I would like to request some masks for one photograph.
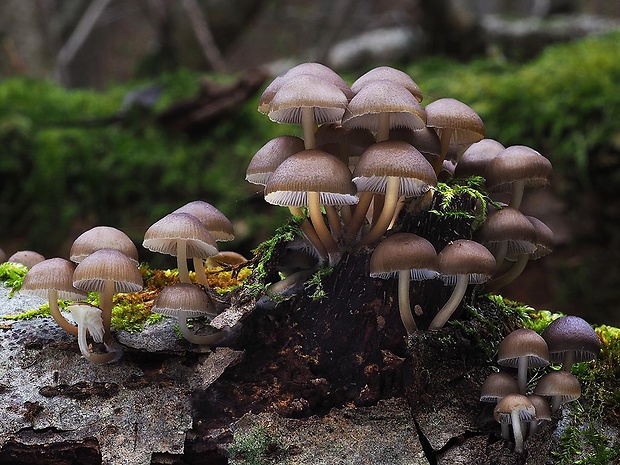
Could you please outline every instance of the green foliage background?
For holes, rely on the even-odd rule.
[[[197,96],[203,76],[185,69],[153,81],[112,86],[103,93],[86,90],[67,91],[50,82],[20,78],[8,79],[0,83],[0,246],[11,254],[10,246],[34,249],[47,256],[64,255],[75,237],[93,225],[108,224],[124,230],[139,244],[148,225],[188,201],[200,199],[214,204],[234,221],[240,239],[226,246],[247,254],[288,216],[285,210],[266,205],[256,188],[243,181],[248,161],[265,142],[279,134],[299,133],[296,127],[275,124],[256,111],[259,94],[245,104],[238,112],[226,116],[196,137],[170,131],[154,123],[154,115],[175,102]],[[529,63],[518,64],[491,58],[465,64],[435,57],[404,67],[425,93],[425,103],[449,95],[470,104],[484,119],[488,136],[508,145],[527,144],[547,156],[554,163],[554,189],[569,203],[571,216],[583,215],[585,228],[576,239],[584,252],[561,269],[561,304],[611,308],[617,299],[620,273],[611,263],[618,261],[620,235],[614,227],[620,216],[615,198],[620,182],[620,94],[616,83],[620,82],[620,32],[551,47]],[[115,124],[96,124],[118,115],[128,91],[155,84],[162,87],[163,95],[154,108],[132,112]],[[593,248],[603,237],[610,244],[604,254]],[[343,76],[351,83],[357,76]]]

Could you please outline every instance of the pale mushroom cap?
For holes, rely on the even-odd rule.
[[[217,315],[217,311],[213,302],[205,292],[196,285],[188,283],[182,283],[164,287],[160,292],[154,301],[152,308],[152,312],[175,317],[182,311],[186,312],[188,317],[199,317],[208,316],[213,317]]]
[[[215,255],[207,259],[207,265],[214,266],[214,265],[223,266],[237,266],[247,262],[248,260],[246,257],[234,251],[221,251]]]
[[[357,203],[356,188],[351,179],[351,173],[348,167],[341,161],[335,157],[321,150],[313,149],[299,152],[286,159],[276,170],[265,187],[265,200],[271,204],[300,207],[308,205],[307,192],[320,192],[320,202],[324,205],[344,205]]]
[[[374,144],[365,151],[357,162],[353,175],[353,181],[357,187],[358,191],[363,191],[377,193],[386,193],[387,179],[390,176],[400,178],[399,195],[409,197],[422,195],[437,184],[437,178],[432,166],[424,156],[414,147],[406,142],[400,141],[387,140]]]
[[[533,330],[525,328],[520,328],[508,334],[501,342],[499,346],[497,361],[500,365],[512,367],[516,367],[520,357],[527,357],[529,367],[540,367],[548,365],[549,361],[549,352],[547,344],[543,338]]]
[[[567,351],[572,351],[575,355],[575,362],[580,362],[592,360],[597,358],[601,348],[601,343],[599,337],[586,320],[576,316],[562,316],[551,322],[541,335],[548,345],[551,360],[555,362],[562,362],[564,356]]]
[[[506,148],[500,143],[493,139],[482,139],[468,147],[463,153],[456,166],[455,171],[455,177],[460,178],[466,178],[472,176],[480,176],[485,177],[486,173],[486,169],[491,160]]]
[[[246,171],[246,180],[254,184],[265,185],[275,170],[285,159],[294,154],[301,151],[305,148],[303,140],[299,137],[288,135],[284,135],[272,139],[261,147],[255,154],[251,160]]]
[[[16,252],[10,256],[7,260],[7,262],[18,263],[30,268],[36,264],[45,260],[45,257],[41,254],[37,252],[29,250],[22,250]]]
[[[569,372],[561,370],[555,370],[545,375],[538,380],[534,390],[534,394],[546,397],[560,397],[560,403],[566,403],[578,399],[581,395],[581,389],[580,384],[576,377]]]
[[[549,160],[538,152],[531,148],[521,145],[514,145],[506,148],[490,161],[486,170],[486,187],[491,192],[499,192],[510,191],[514,182],[522,180],[527,188],[535,188],[549,186],[552,174],[552,166]]]
[[[342,126],[349,129],[358,128],[364,128],[373,131],[377,131],[379,126],[379,115],[383,113],[390,113],[390,128],[404,127],[412,129],[422,129],[426,127],[426,118],[424,110],[420,104],[408,90],[395,82],[385,81],[371,81],[366,85],[352,98],[342,119]]]
[[[515,409],[519,411],[519,418],[524,421],[530,421],[535,419],[535,408],[531,401],[525,396],[517,393],[513,393],[505,396],[498,402],[494,410],[494,417],[497,422],[504,424],[508,424],[512,423],[512,413]]]
[[[397,233],[389,236],[380,242],[374,250],[370,260],[370,276],[386,279],[396,276],[400,270],[410,270],[410,280],[418,280],[435,279],[438,275],[438,262],[436,250],[429,241],[412,233]]]
[[[96,226],[84,232],[74,240],[70,250],[70,259],[72,262],[79,263],[86,257],[96,251],[104,248],[119,250],[131,259],[138,263],[139,259],[137,248],[131,239],[123,232],[116,228],[108,226]]]
[[[213,236],[201,222],[194,216],[188,213],[177,212],[179,213],[170,213],[150,226],[147,230],[144,237],[143,246],[149,250],[174,256],[177,256],[177,245],[178,241],[186,241],[187,253],[187,258],[205,258],[217,254],[218,250],[216,242]]]
[[[347,97],[338,87],[313,75],[305,74],[300,74],[284,81],[280,88],[273,97],[268,114],[269,118],[275,122],[295,124],[303,124],[302,108],[312,108],[314,115],[314,123],[321,124],[337,122],[341,120],[348,102]]]
[[[480,390],[480,401],[485,402],[497,402],[506,395],[519,392],[517,379],[513,376],[505,372],[492,372],[485,380]]]
[[[59,299],[76,301],[87,297],[87,293],[77,288],[73,285],[73,276],[75,268],[74,264],[67,260],[62,258],[50,258],[36,264],[31,267],[24,278],[20,292],[27,294],[36,296],[47,299],[49,290],[53,290],[57,291]]]
[[[315,62],[304,62],[306,63],[301,63],[289,69],[284,75],[284,79],[287,80],[299,75],[307,75],[305,74],[313,75],[339,88],[349,100],[354,95],[350,87],[340,75],[326,65]]]
[[[230,241],[234,239],[234,228],[230,220],[219,210],[211,204],[200,200],[196,200],[188,203],[174,211],[173,213],[188,213],[196,217],[207,229],[216,241]]]
[[[463,145],[469,145],[483,139],[485,134],[484,123],[478,114],[470,107],[464,103],[452,98],[441,98],[425,106],[427,126],[435,128],[440,136],[443,129],[454,129],[449,144],[458,146]]]
[[[485,245],[491,252],[495,252],[501,243],[507,243],[506,259],[513,260],[520,254],[533,254],[536,250],[536,243],[537,239],[536,230],[534,226],[526,217],[522,212],[517,209],[509,207],[505,207],[494,211],[488,215],[483,224],[478,230],[476,234],[476,240]]]
[[[102,318],[102,310],[95,306],[85,303],[70,305],[69,309],[74,320],[80,326],[84,326],[86,330],[90,333],[94,341],[99,343],[103,342],[105,330]]]
[[[455,285],[458,275],[468,275],[469,279],[469,283],[476,284],[486,282],[490,277],[496,266],[496,260],[486,247],[474,241],[463,239],[459,239],[448,244],[438,253],[440,278],[448,285]]]
[[[88,292],[103,292],[106,282],[111,281],[114,283],[114,293],[129,293],[141,291],[143,287],[143,280],[135,262],[119,251],[114,249],[102,249],[94,252],[79,263],[75,269],[73,275],[73,282],[74,286]]]
[[[420,103],[423,99],[423,95],[420,88],[408,74],[398,69],[387,66],[379,66],[370,70],[358,78],[351,86],[351,90],[356,94],[365,86],[370,82],[381,80],[388,80],[396,83],[407,89],[416,99]]]
[[[284,81],[284,76],[276,76],[272,81],[263,91],[259,99],[258,110],[260,113],[267,114],[269,110],[272,100],[276,92],[280,88]]]

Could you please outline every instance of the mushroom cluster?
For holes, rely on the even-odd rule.
[[[540,334],[530,329],[522,328],[509,333],[501,342],[498,349],[497,362],[504,370],[495,371],[486,378],[480,390],[480,401],[494,404],[494,418],[500,423],[502,435],[506,440],[510,439],[510,426],[515,444],[515,452],[524,453],[524,441],[535,433],[541,422],[551,420],[553,414],[559,410],[562,404],[578,399],[581,394],[580,383],[570,371],[574,362],[587,362],[597,358],[601,347],[600,341],[596,333],[586,321],[577,316],[563,316],[556,319]],[[538,369],[536,376],[529,377],[530,370]]]

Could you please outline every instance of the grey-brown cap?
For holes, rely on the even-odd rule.
[[[177,245],[179,241],[186,241],[187,258],[205,258],[217,254],[218,250],[216,242],[213,236],[201,222],[194,216],[188,213],[177,212],[179,213],[170,213],[150,226],[145,233],[143,244],[144,247],[155,252],[177,256]]]
[[[540,367],[548,365],[549,361],[549,351],[545,340],[536,332],[527,328],[520,328],[508,334],[501,342],[499,346],[497,361],[502,366],[514,367],[518,366],[519,359],[523,357],[527,358],[527,363],[529,367]]]
[[[535,419],[540,421],[542,420],[547,421],[551,421],[551,411],[549,401],[543,397],[539,395],[535,394],[530,394],[526,396],[535,407]]]
[[[270,203],[278,205],[300,207],[308,205],[307,192],[320,192],[320,203],[324,205],[348,205],[357,203],[356,188],[351,179],[351,173],[348,167],[340,160],[324,151],[316,149],[311,149],[296,153],[283,161],[273,174],[265,187],[265,200]]]
[[[388,176],[400,177],[399,195],[409,197],[422,195],[437,184],[437,177],[432,167],[426,158],[413,146],[403,141],[387,140],[372,145],[363,153],[358,162],[353,173],[353,181],[356,185],[358,191],[378,193],[385,193]]]
[[[548,159],[535,150],[529,147],[521,145],[508,146],[490,161],[485,172],[486,176],[486,186],[489,192],[504,192],[512,190],[513,184],[518,181],[524,182],[525,188],[535,188],[549,186],[552,174],[552,165]]]
[[[601,348],[601,342],[597,334],[587,321],[580,317],[567,315],[558,318],[551,322],[543,332],[542,336],[549,348],[550,360],[557,362],[563,362],[567,352],[572,352],[573,362],[580,362],[593,360],[597,358]]]
[[[252,158],[246,170],[246,180],[251,183],[261,185],[265,185],[275,170],[285,159],[294,154],[301,151],[305,148],[303,140],[297,136],[287,135],[283,135],[270,140],[259,149]]]
[[[199,200],[189,202],[176,210],[172,213],[188,213],[196,217],[206,228],[211,234],[216,241],[230,241],[234,239],[234,228],[230,220],[218,209],[210,203]]]
[[[475,235],[476,240],[486,246],[496,256],[498,248],[502,244],[506,246],[505,257],[510,260],[514,260],[517,256],[523,254],[529,255],[535,252],[537,239],[535,227],[526,217],[522,212],[517,209],[509,207],[505,207],[494,211],[489,214],[482,225],[477,231]]]
[[[371,257],[370,264],[370,276],[385,279],[397,276],[399,271],[410,270],[410,280],[419,280],[434,279],[438,276],[438,262],[436,250],[429,241],[413,233],[395,233],[382,240],[376,247]]]
[[[486,138],[472,144],[464,151],[455,168],[455,178],[466,178],[472,176],[486,176],[486,169],[491,160],[496,157],[499,153],[505,149],[504,145],[493,139]]]
[[[534,390],[535,394],[546,397],[552,397],[558,399],[559,404],[573,401],[577,399],[581,396],[581,387],[579,382],[575,376],[568,372],[555,370],[546,374],[539,379]]]
[[[114,282],[114,293],[130,293],[140,291],[143,287],[143,281],[142,276],[136,265],[135,261],[131,259],[121,252],[114,249],[101,249],[94,252],[80,262],[75,269],[73,276],[73,283],[76,288],[89,292],[95,292],[102,293],[107,282]]]
[[[436,130],[441,138],[441,132],[445,129],[454,130],[451,137],[450,144],[457,146],[470,145],[483,139],[485,134],[484,123],[478,114],[470,107],[464,103],[454,98],[441,98],[428,104],[425,108],[427,126],[432,127]]]
[[[520,421],[532,421],[535,417],[535,408],[531,401],[526,396],[516,393],[505,395],[499,402],[498,402],[494,410],[494,417],[497,422],[504,424],[512,424],[512,412],[518,409]]]
[[[400,140],[408,143],[415,147],[430,162],[439,158],[441,154],[441,147],[439,137],[434,129],[426,127],[420,130],[414,130],[407,128],[395,128],[390,130],[389,137],[390,140]]]
[[[496,266],[496,260],[488,249],[482,245],[474,241],[465,239],[459,239],[448,244],[438,253],[440,278],[445,284],[454,285],[459,275],[467,275],[469,279],[469,283],[478,284],[485,282],[490,278]]]
[[[86,257],[96,251],[105,248],[118,250],[137,263],[139,259],[137,248],[129,236],[122,231],[116,228],[108,226],[96,226],[79,235],[74,241],[70,250],[70,259],[72,262],[79,263]]]
[[[485,380],[482,385],[480,391],[480,401],[485,402],[497,402],[506,395],[514,393],[519,393],[518,383],[515,377],[505,372],[492,372]]]
[[[29,250],[20,250],[11,255],[7,260],[7,262],[18,263],[30,268],[36,264],[45,260],[45,257],[41,254],[35,251]]]
[[[423,100],[423,95],[420,88],[408,74],[395,68],[387,66],[380,66],[372,69],[360,76],[351,86],[351,90],[356,94],[366,85],[371,82],[379,80],[387,80],[398,84],[408,90],[419,103]]]
[[[186,283],[179,283],[163,288],[153,302],[152,312],[174,317],[178,316],[181,311],[185,312],[187,317],[213,317],[218,314],[214,303],[204,291],[194,284]]]
[[[536,232],[536,250],[530,255],[530,259],[537,259],[547,255],[552,252],[555,246],[555,240],[553,232],[543,221],[533,216],[525,215],[528,220],[532,223]]]
[[[326,65],[316,62],[305,62],[294,66],[287,71],[284,75],[284,79],[286,80],[299,75],[313,75],[339,88],[345,95],[349,99],[354,95],[350,87],[344,79],[337,73]]]
[[[20,292],[25,294],[34,295],[47,300],[50,289],[56,291],[59,299],[76,301],[87,297],[87,292],[77,288],[73,284],[73,276],[76,265],[65,259],[57,257],[44,260],[32,266],[28,271],[24,279]]]

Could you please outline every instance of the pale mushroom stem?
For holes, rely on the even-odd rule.
[[[528,357],[519,357],[518,360],[517,373],[517,377],[519,393],[525,396],[527,387],[528,365]]]
[[[179,329],[184,338],[190,342],[200,345],[210,345],[215,344],[223,340],[226,335],[225,331],[220,331],[216,333],[212,334],[204,335],[197,335],[196,333],[189,329],[187,319],[187,313],[184,311],[180,311],[178,317]]]
[[[506,241],[500,241],[494,253],[494,256],[496,260],[496,266],[495,271],[499,270],[501,267],[504,261],[508,248],[508,242]]]
[[[513,208],[518,210],[521,204],[524,192],[525,184],[525,180],[519,180],[513,183],[513,188],[511,198],[509,202],[509,207]]]
[[[529,254],[520,254],[517,259],[512,265],[509,270],[502,275],[489,281],[485,287],[488,292],[493,292],[509,284],[519,277],[525,268],[529,260]]]
[[[341,220],[336,209],[332,206],[325,206],[325,210],[330,228],[333,237],[340,237],[342,232]]]
[[[521,422],[519,409],[514,409],[511,413],[511,418],[512,424],[513,434],[515,441],[515,452],[519,453],[523,453],[524,449],[524,445],[523,432],[521,426]]]
[[[209,288],[209,286],[206,274],[204,267],[204,263],[202,258],[195,257],[192,259],[197,281],[206,288]]]
[[[114,289],[114,281],[110,280],[106,280],[104,285],[103,292],[100,293],[99,297],[100,303],[100,307],[102,311],[102,317],[104,329],[104,342],[107,343],[113,342],[111,331],[111,323]]]
[[[323,259],[327,258],[327,251],[323,243],[317,234],[314,228],[310,222],[305,218],[300,224],[300,228],[306,237],[312,244]],[[305,217],[305,216],[301,208],[297,207],[289,206],[289,210],[293,216],[300,217]]]
[[[180,283],[191,283],[189,276],[189,273],[187,261],[187,244],[186,240],[177,240],[177,264],[179,273]]]
[[[429,329],[438,329],[444,326],[456,309],[461,301],[466,291],[469,282],[469,278],[467,274],[460,274],[457,278],[457,282],[449,299],[435,316],[429,325]]]
[[[443,162],[446,158],[449,145],[454,129],[447,128],[443,128],[440,132],[439,139],[440,137],[440,157],[433,159],[433,167],[436,174],[440,173],[443,166]]]
[[[400,316],[409,336],[412,334],[418,329],[411,310],[409,293],[410,279],[410,270],[400,270],[399,273],[398,290],[399,306]]]
[[[86,335],[86,325],[82,324],[83,325],[78,324],[77,329],[78,346],[79,346],[81,354],[88,360],[93,363],[98,364],[107,363],[113,361],[117,356],[116,352],[111,352],[98,354],[90,352],[88,346]]]
[[[378,128],[376,136],[376,142],[380,142],[383,141],[388,140],[389,136],[390,124],[390,115],[389,111],[384,113],[378,113]]]
[[[304,143],[305,149],[316,149],[315,128],[315,124],[314,111],[313,107],[302,107],[302,123],[304,139]]]
[[[359,200],[355,207],[347,228],[346,240],[353,240],[364,222],[367,213],[373,198],[373,193],[364,191],[359,193]]]
[[[340,210],[340,216],[345,226],[349,224],[352,216],[351,209],[350,205],[343,205]]]
[[[65,319],[60,311],[58,303],[58,291],[54,289],[50,289],[48,292],[48,297],[50,312],[52,316],[58,325],[64,330],[70,334],[74,336],[78,336],[78,328]]]
[[[381,214],[372,228],[368,233],[360,242],[360,246],[372,244],[380,239],[387,230],[391,222],[397,207],[399,196],[400,178],[396,176],[389,176],[387,179],[387,184],[385,198]]]
[[[323,244],[324,244],[328,254],[330,266],[334,266],[339,261],[338,247],[336,242],[326,225],[324,221],[320,207],[320,197],[319,192],[313,191],[307,192],[308,206],[311,220],[315,230]]]

